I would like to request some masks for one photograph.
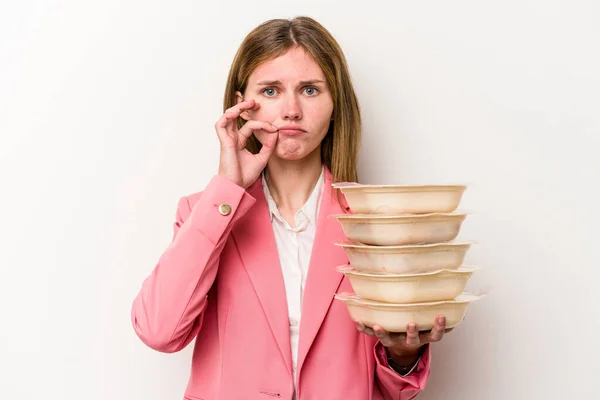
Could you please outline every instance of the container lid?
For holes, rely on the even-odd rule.
[[[456,211],[449,213],[438,213],[416,214],[397,214],[393,215],[385,214],[333,214],[328,216],[331,218],[335,218],[339,220],[375,220],[393,222],[398,222],[402,223],[415,221],[418,222],[423,222],[431,220],[445,220],[462,219],[466,218],[467,214],[466,212],[460,212]]]
[[[395,309],[417,307],[433,307],[445,304],[460,304],[469,303],[480,299],[486,295],[484,294],[476,294],[465,292],[462,293],[453,299],[449,300],[429,302],[413,303],[408,303],[400,304],[381,302],[373,300],[364,299],[354,293],[346,292],[335,294],[335,298],[346,303],[362,306],[374,306],[380,308],[386,308]]]
[[[475,241],[448,242],[425,244],[397,245],[370,245],[355,241],[346,241],[342,242],[338,242],[333,244],[340,247],[351,248],[374,249],[380,249],[384,250],[391,249],[405,250],[416,249],[425,249],[444,248],[461,247],[470,246],[478,243]]]
[[[345,191],[368,191],[374,189],[386,189],[386,191],[403,192],[417,192],[440,191],[463,191],[468,187],[465,185],[458,184],[452,185],[445,184],[429,185],[424,184],[422,185],[409,185],[387,184],[378,185],[374,184],[362,184],[354,182],[338,182],[332,183],[332,187],[338,189]]]
[[[345,274],[346,275],[357,276],[371,278],[375,278],[378,280],[392,280],[405,278],[428,277],[432,277],[442,275],[467,275],[481,269],[478,267],[462,266],[455,270],[447,269],[443,269],[421,273],[405,274],[401,274],[370,272],[362,272],[357,270],[350,265],[341,265],[336,268],[337,271]]]

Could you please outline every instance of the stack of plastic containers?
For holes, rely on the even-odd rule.
[[[409,321],[418,324],[420,330],[431,330],[436,316],[442,314],[446,317],[446,328],[454,327],[463,320],[468,304],[480,297],[463,292],[468,281],[476,269],[463,266],[463,260],[472,243],[455,241],[467,214],[456,211],[466,187],[458,185],[435,185],[413,186],[383,185],[365,185],[354,183],[339,183],[332,186],[342,191],[352,213],[332,216],[341,224],[348,241],[336,245],[343,247],[351,264],[337,268],[349,278],[354,293],[340,293],[335,297],[345,303],[352,318],[361,321],[367,326],[379,325],[389,332],[404,332]]]

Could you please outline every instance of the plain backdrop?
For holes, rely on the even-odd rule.
[[[491,290],[488,296],[470,307],[465,321],[433,349],[432,375],[421,400],[591,399],[598,395],[600,312],[600,257],[598,252],[600,153],[600,4],[595,0],[560,0],[340,2],[323,0],[295,2],[230,0],[226,2],[105,0],[101,2],[48,0],[4,1],[0,7],[0,373],[0,399],[65,399],[158,400],[182,398],[189,373],[191,346],[176,354],[160,354],[142,345],[130,324],[130,303],[170,240],[178,197],[203,189],[218,168],[218,142],[213,126],[221,114],[224,84],[232,57],[247,32],[266,19],[308,14],[323,23],[341,43],[348,60],[364,117],[364,140],[360,155],[361,183],[468,183],[461,209],[470,212],[459,238],[478,242],[467,255],[467,263],[483,268],[469,281],[468,290]]]

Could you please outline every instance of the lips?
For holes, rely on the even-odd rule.
[[[306,133],[306,131],[298,127],[294,126],[284,126],[279,128],[279,134],[288,135],[300,135]]]

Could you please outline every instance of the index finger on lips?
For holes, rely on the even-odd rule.
[[[243,125],[239,130],[239,133],[246,138],[249,138],[255,130],[264,130],[272,133],[277,131],[277,128],[272,124],[265,121],[251,120]]]
[[[238,141],[240,148],[245,147],[247,141],[254,132],[258,130],[263,130],[272,133],[276,132],[277,128],[271,124],[267,122],[263,121],[252,120],[245,123],[238,131],[239,134]]]

